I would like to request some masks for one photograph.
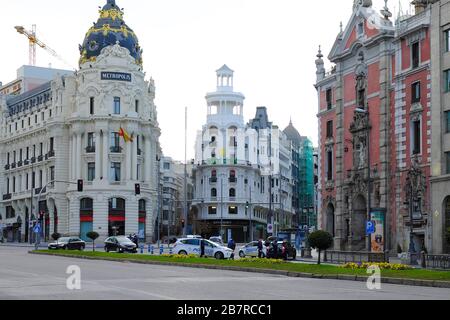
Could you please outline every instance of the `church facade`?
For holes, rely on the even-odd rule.
[[[326,72],[322,52],[316,56],[319,130],[319,159],[320,227],[334,235],[334,249],[358,251],[420,252],[425,248],[432,250],[431,229],[430,166],[431,162],[431,89],[430,40],[431,6],[425,1],[415,1],[415,14],[411,16],[399,16],[394,23],[387,5],[379,13],[373,9],[371,0],[354,1],[352,17],[344,30],[342,26],[328,57],[333,66],[331,71]],[[367,234],[367,221],[375,222],[375,228]]]
[[[49,240],[53,233],[86,238],[86,232],[93,231],[100,233],[100,240],[113,235],[139,234],[141,239],[153,240],[157,206],[157,156],[160,152],[159,139],[160,134],[155,103],[155,87],[153,79],[145,80],[141,50],[137,37],[123,20],[123,12],[113,0],[109,0],[101,10],[99,19],[88,31],[80,49],[79,70],[70,75],[58,76],[51,81],[20,95],[0,97],[1,114],[1,128],[0,147],[1,151],[0,188],[3,196],[0,208],[4,215],[0,216],[6,238],[11,241],[33,241],[30,224],[40,221],[42,226],[42,235]],[[77,180],[84,180],[83,192],[78,192]],[[140,185],[140,194],[136,192],[136,185]]]

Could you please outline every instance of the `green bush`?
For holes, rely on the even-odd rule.
[[[99,234],[97,232],[91,231],[86,234],[87,238],[91,239],[93,242],[93,251],[95,251],[95,240],[99,238]]]
[[[61,238],[61,234],[57,233],[53,233],[51,236],[53,240],[57,241]]]
[[[321,255],[321,251],[329,249],[333,244],[333,238],[331,234],[325,231],[321,230],[313,232],[309,235],[308,240],[311,247],[311,248],[319,250],[318,251],[318,264],[320,265],[321,261],[320,260]]]

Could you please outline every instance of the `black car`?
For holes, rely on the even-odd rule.
[[[290,243],[286,242],[286,250],[285,254],[283,248],[283,244],[282,240],[277,242],[278,245],[276,255],[274,252],[273,243],[271,243],[269,249],[267,253],[267,258],[272,259],[290,259],[295,260],[297,255],[297,252],[295,248]]]
[[[64,237],[59,239],[55,242],[48,245],[48,249],[51,250],[84,250],[86,246],[85,242],[79,238],[75,237]]]
[[[137,247],[135,243],[134,243],[128,238],[124,236],[120,236],[118,237],[111,237],[105,240],[105,251],[107,252],[114,251],[120,253],[128,252],[129,253],[137,253]]]

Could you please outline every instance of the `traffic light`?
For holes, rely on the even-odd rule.
[[[247,200],[246,205],[246,209],[249,209],[250,204]]]
[[[140,185],[141,184],[135,184],[135,195],[139,195],[141,194]]]
[[[83,192],[83,188],[84,184],[83,180],[78,180],[77,182],[77,186],[78,192]]]

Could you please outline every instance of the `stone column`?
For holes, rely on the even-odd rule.
[[[103,167],[103,171],[102,173],[103,177],[103,181],[108,182],[109,180],[109,170],[108,172],[109,164],[109,135],[107,131],[103,131],[102,139],[103,155],[102,163]]]
[[[81,171],[82,159],[81,155],[82,149],[82,137],[81,133],[77,133],[76,136],[76,152],[75,154],[77,159],[75,164],[76,168],[76,179],[81,179]]]
[[[137,177],[137,141],[138,137],[136,136],[135,136],[131,145],[132,147],[131,153],[132,151],[131,158],[132,158],[131,163],[131,180],[138,180]]]
[[[149,183],[151,178],[151,160],[152,160],[154,156],[151,149],[150,136],[146,134],[145,139],[144,161],[145,181],[147,183]]]
[[[127,197],[126,202],[126,211],[125,234],[134,234],[134,233],[138,234],[138,217],[139,219],[138,210],[138,201],[137,199],[134,195],[132,196]]]
[[[132,147],[132,143],[130,142],[125,142],[125,146],[126,154],[124,168],[123,172],[124,172],[122,181],[126,181],[132,178],[130,176],[131,172],[131,159],[132,153],[131,149]]]
[[[95,180],[98,181],[100,180],[101,176],[101,156],[102,152],[101,145],[101,131],[99,130],[98,129],[95,133]]]
[[[72,134],[70,140],[70,174],[71,180],[75,180],[76,178],[76,135],[74,134]]]

